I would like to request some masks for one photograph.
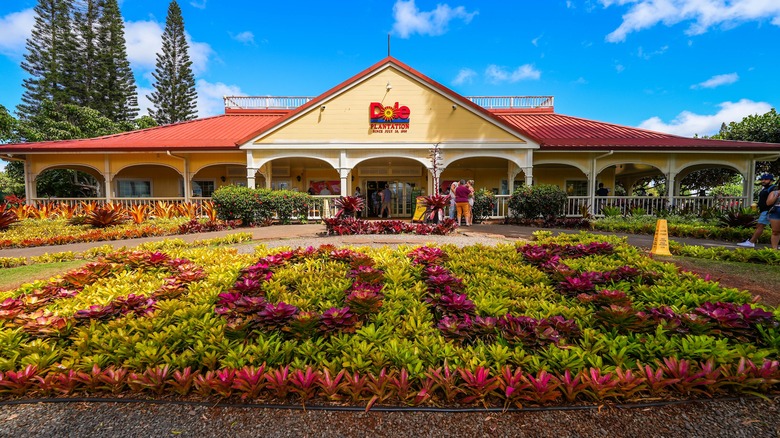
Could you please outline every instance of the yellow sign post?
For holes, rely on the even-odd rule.
[[[650,253],[656,255],[671,256],[669,249],[668,230],[667,219],[658,219],[654,236],[653,244]]]
[[[425,215],[427,208],[425,204],[424,197],[420,196],[416,198],[416,206],[415,211],[413,215],[412,222],[425,222]]]

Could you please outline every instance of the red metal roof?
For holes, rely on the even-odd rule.
[[[86,152],[169,150],[238,150],[236,140],[270,124],[281,117],[286,111],[256,111],[252,113],[221,115],[140,130],[87,139],[83,139],[0,145],[0,152],[6,153],[59,151]]]
[[[540,150],[606,150],[610,149],[623,150],[699,150],[703,149],[714,150],[780,150],[780,145],[771,143],[746,142],[682,137],[664,133],[553,113],[533,113],[496,110],[496,115],[522,131],[540,144]]]

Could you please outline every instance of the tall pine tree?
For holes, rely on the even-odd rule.
[[[95,73],[97,69],[98,37],[97,39],[98,23],[102,12],[100,4],[103,0],[77,0],[74,5],[74,23],[76,51],[76,58],[79,62],[77,68],[74,72],[74,84],[72,92],[74,103],[81,106],[92,108],[97,95],[95,89]]]
[[[168,9],[165,28],[162,38],[162,52],[157,54],[155,70],[152,74],[155,80],[154,87],[155,91],[148,97],[156,109],[150,111],[151,116],[160,124],[167,124],[194,119],[196,115],[196,108],[197,94],[195,88],[195,80],[191,68],[192,62],[189,57],[181,10],[176,0],[172,0]]]
[[[76,59],[71,17],[71,0],[40,0],[35,7],[35,23],[31,34],[26,43],[27,52],[21,66],[31,76],[23,81],[24,92],[21,103],[16,109],[22,118],[29,118],[38,113],[42,101],[47,100],[60,103],[71,103]]]
[[[116,0],[101,0],[101,12],[97,34],[97,46],[94,91],[94,102],[90,107],[97,110],[104,116],[115,122],[130,121],[138,115],[138,107],[135,80],[127,56],[123,20]]]

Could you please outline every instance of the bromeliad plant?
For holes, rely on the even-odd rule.
[[[335,205],[338,209],[335,219],[351,217],[356,217],[359,212],[363,210],[365,201],[362,197],[352,196],[343,196],[335,199]]]
[[[307,338],[317,334],[346,333],[353,332],[382,306],[383,272],[372,267],[374,261],[364,254],[348,250],[338,250],[329,246],[323,246],[318,249],[312,247],[283,252],[279,254],[262,258],[256,263],[244,269],[229,292],[220,294],[215,313],[227,319],[229,329],[238,332],[247,332],[252,330],[271,331],[282,331],[298,338]],[[343,307],[332,307],[319,314],[309,311],[301,312],[298,307],[281,301],[274,303],[267,301],[264,285],[273,279],[274,270],[290,264],[297,264],[310,260],[324,258],[343,263],[352,267],[346,277],[352,281],[344,292]]]

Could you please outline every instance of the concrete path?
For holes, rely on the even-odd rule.
[[[185,235],[161,236],[123,240],[90,242],[51,246],[4,249],[0,250],[0,257],[30,257],[67,251],[82,252],[92,248],[108,244],[115,248],[126,247],[131,248],[144,243],[173,238],[181,239],[187,242],[225,236],[239,232],[251,232],[255,243],[290,240],[297,244],[304,240],[306,245],[317,245],[325,243],[336,243],[332,237],[325,237],[325,226],[321,224],[305,224],[303,225],[276,225],[268,227],[247,228]],[[476,224],[471,227],[460,227],[452,237],[481,236],[505,239],[510,241],[519,239],[531,240],[535,231],[542,230],[538,228],[499,224]],[[372,235],[370,236],[350,236],[352,239],[342,239],[346,244],[384,243],[398,243],[398,239],[385,235]],[[653,241],[653,236],[590,231],[594,234],[626,236],[629,244],[642,248],[651,248]],[[711,240],[687,238],[671,238],[671,240],[691,245],[727,247],[737,249],[736,243]],[[418,236],[408,235],[407,243],[413,243],[431,241],[433,236]],[[559,229],[544,229],[556,233],[579,233],[581,230]],[[436,236],[438,242],[447,242],[447,236]],[[769,247],[766,245],[759,245],[756,247]]]

